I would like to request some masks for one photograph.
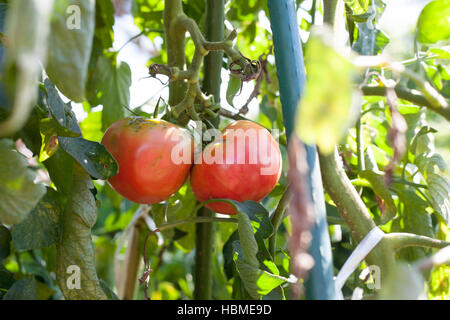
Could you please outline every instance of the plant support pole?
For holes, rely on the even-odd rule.
[[[293,0],[268,0],[268,5],[273,36],[274,48],[283,114],[284,124],[286,128],[286,135],[288,139],[294,130],[294,120],[298,102],[302,94],[305,84],[305,70],[302,49],[298,29],[295,4]],[[316,147],[305,145],[308,167],[309,185],[315,211],[315,219],[311,230],[312,240],[309,252],[314,260],[314,267],[309,271],[307,280],[305,284],[306,290],[306,299],[325,300],[336,299],[333,276],[333,265],[326,213],[322,182]]]

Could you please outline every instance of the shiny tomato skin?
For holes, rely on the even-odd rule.
[[[264,127],[250,121],[236,121],[224,129],[221,137],[206,146],[202,154],[201,164],[196,161],[192,170],[190,183],[195,196],[202,202],[209,199],[230,199],[240,201],[252,200],[260,201],[273,190],[280,177],[282,161],[278,143]],[[205,206],[216,212],[226,214],[236,214],[234,207],[226,202],[213,202]],[[261,157],[255,157],[261,150],[261,146],[265,146],[267,151],[267,162],[263,162]],[[219,155],[217,159],[223,158],[222,163],[215,163],[207,158],[211,155]],[[262,168],[272,169],[262,175]],[[249,135],[247,140],[238,140],[245,135]],[[258,133],[252,136],[249,131]],[[227,151],[227,146],[230,148],[234,152]]]
[[[193,152],[193,141],[189,133],[184,129],[174,124],[162,120],[146,119],[139,117],[131,117],[117,121],[108,128],[103,137],[102,142],[117,162],[119,169],[117,174],[108,180],[109,184],[122,196],[136,203],[151,204],[160,202],[167,199],[183,185],[189,175],[192,164]],[[189,153],[190,161],[179,163],[174,162],[171,155],[173,149],[181,146]]]

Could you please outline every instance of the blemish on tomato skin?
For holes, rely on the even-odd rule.
[[[160,155],[150,163],[149,167],[151,168],[155,167],[162,158],[162,155]]]

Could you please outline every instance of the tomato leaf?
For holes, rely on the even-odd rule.
[[[448,227],[450,224],[450,181],[445,177],[441,175],[434,173],[428,173],[426,179],[428,186],[428,190],[432,200],[433,207],[436,211],[442,218],[445,222]]]
[[[369,0],[344,0],[344,1],[351,9],[354,15],[359,15],[363,14],[367,11],[369,4]]]
[[[74,163],[73,158],[67,153],[61,149],[58,149],[53,156],[45,161],[44,164],[48,170],[51,180],[54,184],[59,192],[61,192],[66,195],[70,194],[72,185],[72,179]]]
[[[420,15],[418,20],[417,27],[417,37],[420,42],[425,43],[435,43],[441,40],[450,40],[450,25],[448,19],[450,15],[450,0],[435,0],[437,1],[432,1],[425,6]]]
[[[7,258],[10,254],[10,247],[11,235],[9,229],[2,225],[0,225],[0,262],[1,262]]]
[[[397,210],[396,206],[391,193],[389,189],[385,183],[384,175],[370,170],[364,170],[359,173],[360,177],[368,180],[375,194],[383,201],[380,207],[381,217],[381,224],[385,224],[396,216]]]
[[[245,288],[249,295],[254,299],[260,299],[261,296],[269,294],[274,289],[287,281],[287,279],[276,274],[260,269],[259,265],[253,265],[252,259],[247,258],[245,254],[251,254],[251,252],[247,252],[241,244],[241,241],[236,241],[233,243],[234,253],[234,259],[242,281]],[[277,269],[275,273],[279,273]],[[271,266],[274,267],[273,263]]]
[[[260,109],[263,114],[270,120],[272,125],[277,121],[278,117],[278,111],[275,107],[271,106],[269,100],[267,96],[264,96],[263,99],[260,104]]]
[[[85,100],[85,89],[89,62],[91,54],[95,24],[95,0],[68,0],[66,1],[55,1],[53,11],[51,22],[51,29],[48,41],[49,48],[48,53],[48,62],[46,70],[49,77],[52,81],[65,96],[71,100],[79,102]],[[76,8],[72,11],[69,9]]]
[[[323,154],[333,152],[335,146],[345,134],[347,128],[352,125],[358,112],[352,109],[356,107],[353,99],[357,96],[352,97],[353,87],[353,65],[330,46],[332,39],[327,39],[327,33],[312,32],[306,48],[306,67],[308,74],[305,96],[299,101],[299,108],[296,117],[296,131],[300,138],[307,144],[317,144]]]
[[[376,55],[382,52],[385,47],[389,44],[389,37],[382,31],[378,29],[374,30],[368,27],[366,23],[358,23],[359,36],[357,40],[353,45],[352,49],[357,52],[364,55]]]
[[[125,109],[129,107],[130,97],[129,89],[131,85],[131,70],[127,63],[123,62],[117,61],[117,55],[112,54],[107,57],[103,56],[99,58],[96,72],[98,73],[98,77],[96,80],[98,91],[100,95],[99,103],[103,105],[102,118],[102,131],[106,130],[111,124],[123,118],[128,114]]]
[[[15,116],[19,119],[15,121],[21,127],[26,121],[32,108],[36,101],[38,92],[36,84],[41,71],[41,62],[45,60],[47,48],[46,44],[49,31],[49,20],[53,1],[25,0],[19,0],[9,3],[5,30],[8,41],[5,63],[5,75],[2,82],[6,85],[6,91],[13,104],[13,110],[21,110],[22,112]],[[12,122],[4,122],[1,127],[4,137],[15,133],[16,125]]]
[[[116,294],[115,293],[104,280],[100,279],[99,281],[102,288],[104,292],[105,293],[109,300],[120,300]]]
[[[56,273],[59,286],[66,299],[75,300],[103,300],[107,298],[99,282],[95,268],[94,257],[94,249],[92,245],[91,230],[95,223],[97,218],[97,211],[96,202],[91,190],[94,186],[87,172],[81,167],[76,165],[73,172],[71,193],[67,195],[68,199],[62,218],[63,228],[62,240],[57,245],[57,268]],[[70,277],[79,277],[79,288],[75,290],[67,285],[76,285],[76,280]]]
[[[41,184],[34,184],[35,173],[27,168],[27,163],[24,157],[17,152],[12,150],[12,140],[1,139],[0,142],[0,179],[2,182],[0,185],[0,221],[5,224],[15,224],[21,222],[36,205],[46,192],[45,187]]]
[[[105,180],[115,175],[118,170],[118,166],[114,158],[110,155],[105,146],[97,142],[86,140],[82,138],[77,138],[59,137],[59,143],[60,147],[74,158],[81,166],[87,170],[90,175],[96,179],[100,179]]]
[[[431,217],[426,210],[428,203],[420,197],[417,194],[413,189],[408,187],[398,193],[400,200],[403,204],[403,210],[402,214],[403,222],[403,227],[399,231],[417,234],[430,237],[434,237]],[[400,256],[405,260],[414,261],[425,256],[424,248],[414,247],[412,248],[404,248],[399,251]]]
[[[40,134],[42,138],[41,147],[39,154],[39,161],[42,162],[49,158],[55,153],[58,148],[57,139],[57,130],[52,119],[46,118],[41,119],[39,127],[40,127]]]
[[[3,298],[3,300],[37,300],[37,284],[35,278],[26,278],[16,281],[7,292]]]
[[[258,203],[253,201],[246,201],[244,202],[232,201],[237,208],[238,206],[238,211],[245,213],[248,217],[258,249],[256,254],[257,260],[262,261],[271,258],[264,243],[264,239],[267,239],[273,232],[273,226],[270,219],[269,214],[265,208],[265,207]],[[238,230],[235,230],[230,236],[224,245],[223,249],[225,274],[229,279],[233,277],[235,270],[235,264],[233,259],[234,253],[233,245],[234,241],[239,240]]]
[[[62,232],[62,227],[60,219],[62,214],[62,210],[58,198],[57,192],[50,188],[47,188],[47,193],[38,204],[22,222],[14,226],[13,233],[13,244],[15,249],[20,250],[29,250],[38,249],[42,247],[47,247],[60,241]]]
[[[0,264],[0,293],[4,290],[8,290],[14,283],[15,281],[13,273],[12,273],[5,268],[3,264]],[[0,297],[1,299],[1,294]]]
[[[90,175],[96,179],[107,179],[117,173],[118,167],[116,162],[103,145],[97,142],[87,140],[81,137],[81,131],[76,118],[71,108],[70,104],[65,104],[62,100],[57,91],[53,86],[49,79],[45,79],[45,87],[48,93],[46,105],[55,120],[59,124],[58,131],[58,143],[61,149],[65,151],[73,157],[82,166],[88,171]],[[52,154],[56,151],[52,150]]]
[[[253,232],[253,227],[248,216],[240,211],[237,212],[238,226],[238,233],[241,245],[242,245],[242,258],[245,263],[257,268],[259,265],[256,255],[258,251],[258,247]]]
[[[251,297],[255,299],[259,299],[263,295],[267,294],[281,284],[287,281],[287,279],[261,269],[258,254],[261,250],[260,248],[265,246],[262,237],[268,237],[273,232],[273,228],[261,228],[261,221],[257,214],[255,216],[254,212],[265,212],[265,208],[256,202],[250,201],[242,202],[233,201],[237,209],[238,228],[237,232],[239,240],[232,241],[233,251],[233,259],[235,263],[241,279],[246,290]],[[274,263],[269,264],[274,272]]]
[[[229,105],[234,106],[233,104],[233,100],[237,93],[239,92],[242,85],[242,81],[240,78],[230,77],[227,88],[226,95],[226,99]]]
[[[70,103],[64,103],[60,96],[58,92],[53,85],[51,81],[48,78],[44,80],[44,84],[47,94],[46,98],[44,97],[42,102],[49,112],[56,125],[58,134],[59,136],[76,137],[80,136],[81,134],[76,117],[72,110]]]

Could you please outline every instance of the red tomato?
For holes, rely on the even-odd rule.
[[[107,149],[116,160],[119,168],[118,174],[108,180],[111,186],[124,197],[134,202],[150,204],[160,202],[168,198],[180,188],[187,179],[192,165],[193,151],[193,140],[188,131],[174,124],[161,120],[146,119],[138,117],[133,117],[120,120],[111,125],[105,133],[101,143],[105,145]],[[185,161],[179,158],[184,154],[180,150],[184,150]]]
[[[273,190],[281,174],[282,160],[278,144],[269,132],[263,127],[250,121],[240,121],[233,123],[224,129],[222,136],[206,146],[202,154],[201,163],[197,160],[192,170],[190,183],[193,191],[198,200],[202,202],[209,199],[230,199],[240,201],[250,200],[260,201]],[[234,207],[226,202],[214,202],[207,205],[213,211],[226,214],[236,214]]]

